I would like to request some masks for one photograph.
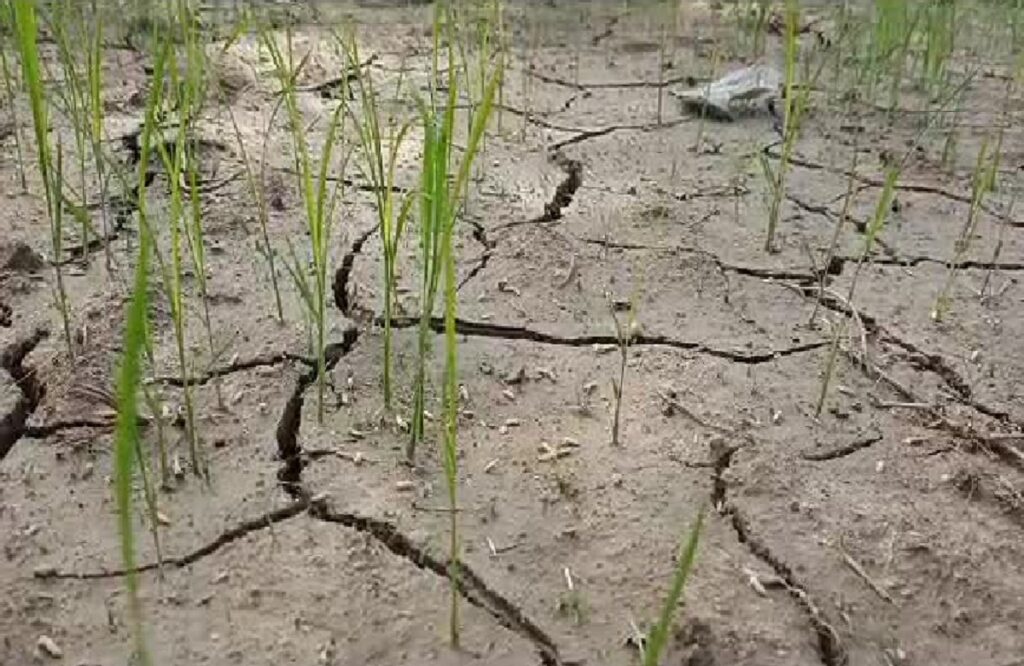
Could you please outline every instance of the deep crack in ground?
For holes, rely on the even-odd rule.
[[[25,434],[27,421],[39,404],[45,394],[46,387],[37,377],[35,368],[25,366],[25,359],[49,333],[46,329],[38,328],[28,335],[15,341],[0,353],[0,366],[9,376],[20,392],[10,413],[0,416],[0,461],[8,454],[18,440]]]
[[[291,394],[286,402],[276,429],[277,455],[283,463],[276,476],[286,492],[294,498],[301,498],[307,495],[301,481],[301,473],[303,468],[302,449],[298,439],[301,427],[301,419],[306,390],[317,381],[318,367],[313,367],[299,377]],[[359,337],[359,330],[353,327],[345,330],[342,342],[329,344],[325,350],[325,373],[330,372],[339,361],[352,350]]]

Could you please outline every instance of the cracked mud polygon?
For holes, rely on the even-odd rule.
[[[1020,664],[1024,644],[1024,205],[1010,206],[1024,178],[1021,90],[1003,114],[1008,65],[994,57],[970,84],[953,168],[939,167],[940,138],[915,151],[899,180],[893,215],[859,276],[852,310],[847,295],[884,177],[885,155],[905,152],[921,133],[917,117],[816,91],[791,165],[775,253],[763,251],[767,192],[756,155],[780,155],[769,115],[703,121],[665,94],[660,124],[657,93],[744,63],[734,52],[735,26],[703,2],[689,6],[659,86],[660,27],[649,9],[626,3],[542,8],[511,3],[506,12],[513,43],[503,94],[459,226],[460,505],[463,650],[448,648],[447,513],[435,422],[413,468],[405,463],[406,432],[381,412],[381,244],[370,187],[350,168],[332,240],[327,419],[316,424],[315,371],[297,293],[281,271],[286,324],[278,324],[256,216],[224,103],[235,113],[250,156],[260,155],[277,88],[250,35],[225,52],[211,44],[224,90],[203,119],[203,193],[213,331],[226,353],[212,360],[201,335],[198,300],[190,320],[198,426],[210,460],[210,483],[186,474],[160,496],[162,572],[141,511],[135,522],[145,625],[155,664],[639,664],[631,636],[658,618],[682,537],[703,505],[710,514],[664,663],[690,666],[777,665]],[[64,664],[126,664],[132,644],[112,492],[113,379],[121,350],[125,289],[138,241],[128,197],[110,202],[119,219],[108,241],[118,270],[108,276],[101,238],[83,245],[71,230],[63,260],[77,355],[69,359],[53,302],[48,230],[33,159],[27,158],[29,194],[20,190],[13,137],[0,131],[0,458],[0,664],[53,661],[36,646],[42,634],[61,646]],[[429,57],[428,7],[350,7],[379,90],[391,90],[399,77],[424,86]],[[131,164],[147,85],[146,55],[114,44],[105,53],[108,131],[121,159]],[[958,264],[948,316],[940,323],[930,317],[971,202],[972,162],[984,135],[1003,122],[1001,186],[986,199],[970,249]],[[269,136],[270,242],[280,254],[304,243],[302,202],[294,190],[289,137],[280,116]],[[408,418],[416,345],[417,245],[411,233],[400,248],[396,341],[397,413]],[[300,82],[302,111],[314,118],[338,103],[328,84],[342,67],[327,30],[305,18],[295,27],[295,49],[312,54]],[[167,305],[158,297],[152,306],[155,370],[146,380],[170,407],[163,434],[182,461],[189,456],[177,414],[182,396]],[[623,385],[621,446],[611,446],[612,388],[619,362],[612,312],[631,303],[638,319]],[[822,263],[842,208],[854,151],[858,152],[853,202],[833,261]],[[416,186],[420,141],[414,131],[398,163],[402,193]],[[821,416],[814,413],[836,326],[848,321]],[[430,410],[438,415],[443,321],[437,318]],[[70,129],[57,113],[53,131],[72,144]],[[157,437],[153,418],[142,414],[147,445]],[[156,173],[152,196],[167,192],[163,174]],[[767,34],[769,53],[779,54],[779,36]]]

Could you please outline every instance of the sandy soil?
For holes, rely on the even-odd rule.
[[[272,245],[278,253],[304,242],[302,206],[291,185],[290,141],[280,120],[266,133],[276,89],[251,37],[216,57],[223,98],[204,117],[204,196],[213,328],[222,355],[212,359],[195,306],[190,323],[201,434],[212,463],[210,485],[185,474],[161,500],[162,575],[141,514],[137,521],[147,635],[157,664],[638,664],[630,636],[657,618],[681,538],[702,506],[712,509],[666,663],[689,666],[962,664],[1001,666],[1024,663],[1024,346],[1024,212],[1006,214],[1024,168],[1022,125],[1011,124],[1003,139],[1003,188],[990,195],[943,323],[929,317],[969,206],[971,167],[981,136],[999,122],[1006,70],[996,61],[972,85],[953,172],[940,168],[941,139],[931,140],[907,163],[881,253],[859,273],[851,335],[844,337],[835,377],[820,419],[814,413],[831,338],[827,322],[840,322],[864,236],[851,224],[840,237],[840,258],[827,277],[829,295],[812,323],[821,261],[841,209],[854,151],[859,152],[854,221],[867,220],[877,202],[885,154],[902,153],[920,130],[912,107],[894,117],[860,102],[845,116],[826,91],[816,92],[790,177],[776,254],[763,252],[767,192],[755,157],[774,138],[770,116],[702,123],[666,95],[658,124],[658,32],[648,11],[608,7],[509,9],[514,48],[503,99],[459,233],[462,408],[460,512],[465,558],[462,651],[447,648],[447,524],[443,475],[434,444],[424,445],[415,468],[404,464],[405,432],[381,414],[381,259],[371,195],[353,170],[336,225],[328,417],[319,427],[298,294],[281,271],[286,323],[277,323],[266,263],[257,251],[257,215],[224,106],[237,116],[250,155],[259,155],[268,136]],[[109,241],[118,269],[108,274],[99,242],[82,265],[71,248],[65,262],[77,355],[69,357],[53,304],[47,223],[32,159],[27,158],[30,195],[20,191],[13,136],[0,125],[0,545],[0,664],[58,661],[37,643],[49,636],[70,665],[127,664],[131,641],[111,489],[112,379],[119,356],[126,277],[137,241],[131,216]],[[386,91],[399,77],[424,85],[430,47],[424,8],[353,9],[374,75]],[[137,135],[147,83],[143,55],[112,46],[105,62],[111,150],[129,161],[119,137]],[[699,4],[687,17],[665,79],[706,78],[719,43],[721,69],[739,66],[729,27]],[[313,88],[340,70],[328,33],[307,25],[297,30],[296,50],[313,50],[300,102],[310,118],[337,103]],[[641,331],[628,352],[620,447],[609,444],[617,354],[609,302],[635,302]],[[155,387],[174,415],[183,401],[166,303],[154,303]],[[399,413],[408,414],[416,332],[403,319],[396,340]],[[404,312],[416,313],[415,239],[410,236],[400,256]],[[415,133],[403,152],[399,183],[415,184],[419,142]],[[187,460],[180,422],[164,433]],[[578,444],[551,461],[543,447]],[[989,295],[977,292],[991,272]]]

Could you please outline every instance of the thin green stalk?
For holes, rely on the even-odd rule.
[[[264,137],[259,176],[258,180],[252,168],[240,129],[230,105],[224,105],[230,119],[241,155],[247,182],[250,192],[257,204],[262,244],[257,243],[257,251],[262,254],[267,262],[275,301],[276,314],[279,324],[284,322],[283,308],[278,281],[275,254],[270,241],[268,229],[269,223],[269,206],[266,194],[266,170],[270,130],[283,103],[283,97],[280,97],[271,114]]]
[[[78,161],[80,200],[77,204],[80,211],[79,218],[81,229],[81,262],[87,266],[90,229],[89,219],[85,212],[88,208],[88,190],[86,182],[89,126],[88,92],[84,87],[80,67],[72,47],[73,38],[69,32],[70,27],[85,20],[77,4],[72,5],[69,0],[61,0],[53,8],[54,14],[49,22],[49,27],[57,47],[58,58],[63,70],[63,82],[56,89],[72,127]],[[63,182],[57,191],[59,196],[63,200]]]
[[[680,544],[677,564],[670,588],[657,623],[651,630],[643,652],[643,666],[659,666],[661,655],[668,640],[674,616],[694,564],[705,518],[706,509],[701,508],[686,540]]]
[[[102,96],[103,81],[102,65],[104,26],[97,0],[91,0],[91,29],[88,36],[87,66],[88,106],[90,112],[89,135],[92,145],[93,158],[100,186],[103,244],[107,271],[113,270],[113,259],[110,247],[111,238],[108,217],[109,193],[102,144],[104,133],[104,112]]]
[[[319,169],[314,168],[295,89],[296,78],[306,58],[296,67],[292,65],[293,59],[289,31],[287,55],[283,54],[272,35],[265,31],[261,38],[271,56],[281,88],[298,166],[299,189],[306,208],[307,230],[310,240],[314,274],[313,285],[309,285],[304,269],[293,257],[293,265],[287,267],[301,293],[315,327],[317,366],[318,423],[323,423],[326,380],[326,295],[328,288],[329,241],[331,236],[334,205],[337,199],[337,186],[329,196],[329,173],[333,151],[339,135],[339,128],[343,123],[348,89],[342,91],[341,101],[331,115],[320,157]],[[337,178],[336,182],[340,184],[344,178]]]
[[[170,193],[168,211],[168,220],[170,235],[170,264],[160,261],[163,289],[170,306],[185,412],[190,461],[193,473],[200,476],[207,476],[207,469],[201,455],[199,439],[196,424],[189,359],[187,355],[187,316],[183,291],[182,232],[184,208],[181,178],[185,168],[189,124],[187,118],[192,100],[192,90],[186,81],[183,86],[180,78],[177,55],[170,49],[168,66],[171,92],[177,95],[175,102],[179,110],[186,118],[179,122],[172,150],[168,150],[165,140],[157,141],[157,148],[167,174]]]
[[[12,73],[8,64],[5,45],[0,44],[0,72],[3,76],[4,86],[15,142],[17,165],[22,192],[28,192],[26,170],[25,170],[22,144],[23,140],[15,102],[15,83]],[[6,5],[1,5],[0,12],[10,8]]]
[[[963,262],[971,247],[985,196],[992,190],[995,182],[1001,148],[1002,133],[1000,133],[993,156],[988,161],[988,136],[983,140],[978,153],[974,172],[972,176],[972,194],[968,215],[954,246],[953,255],[947,265],[947,277],[937,297],[931,314],[934,321],[941,321],[950,308],[950,294]]]
[[[139,437],[136,395],[140,382],[140,353],[144,344],[147,314],[148,266],[149,242],[139,242],[139,249],[132,300],[127,314],[124,339],[125,344],[117,386],[117,421],[115,435],[115,496],[118,509],[118,521],[121,538],[121,553],[126,573],[125,579],[129,602],[129,614],[132,619],[135,642],[135,654],[144,666],[151,663],[145,641],[141,602],[138,593],[138,582],[135,567],[134,539],[132,521],[132,484],[134,461],[139,458],[137,454]]]
[[[34,0],[12,0],[15,33],[22,66],[22,78],[29,94],[40,170],[51,229],[51,241],[57,286],[56,305],[61,314],[68,354],[74,359],[73,341],[70,332],[70,316],[66,295],[63,288],[62,261],[63,242],[61,182],[54,182],[51,166],[51,155],[48,136],[49,124],[47,103],[43,89],[41,69],[37,41],[37,26]]]
[[[479,149],[484,132],[493,107],[496,91],[503,74],[500,65],[492,72],[476,114],[453,184],[448,185],[448,178],[458,86],[454,47],[448,43],[448,94],[446,106],[441,110],[437,105],[436,84],[438,80],[442,9],[439,4],[436,8],[434,22],[434,48],[429,106],[420,101],[424,125],[424,152],[420,189],[420,235],[421,267],[420,322],[418,336],[418,357],[414,385],[411,437],[407,447],[407,457],[413,461],[416,445],[424,438],[426,359],[429,353],[430,319],[433,314],[436,295],[442,272],[442,246],[444,235],[453,232],[454,221],[464,199],[473,162]]]
[[[348,52],[349,66],[357,72],[356,81],[360,104],[360,113],[350,112],[358,131],[362,156],[361,167],[364,176],[373,187],[382,246],[384,303],[383,375],[384,406],[386,410],[392,409],[392,370],[393,344],[392,321],[394,306],[397,299],[396,263],[400,241],[414,200],[412,196],[407,197],[396,212],[395,197],[395,177],[399,151],[412,125],[411,120],[400,123],[388,122],[386,137],[382,130],[378,99],[371,70],[367,69],[364,74],[360,61],[356,38],[352,33],[347,41],[352,45]]]
[[[799,55],[798,38],[800,27],[800,13],[798,0],[787,0],[785,11],[785,76],[783,142],[780,163],[773,173],[765,157],[762,162],[766,177],[769,181],[771,197],[765,246],[767,252],[775,252],[775,234],[781,212],[781,206],[785,194],[786,176],[790,158],[795,147],[800,125],[800,121],[806,106],[809,94],[810,82],[806,80],[798,95],[796,91],[797,68]]]

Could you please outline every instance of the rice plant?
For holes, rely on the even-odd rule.
[[[286,266],[299,292],[315,330],[317,366],[317,422],[323,424],[326,380],[326,295],[329,287],[328,280],[329,247],[332,230],[332,224],[338,189],[331,192],[329,172],[340,126],[343,131],[345,102],[348,89],[342,91],[341,99],[329,119],[325,138],[320,150],[319,167],[315,167],[296,93],[296,79],[305,60],[294,66],[289,32],[287,52],[283,53],[272,34],[265,30],[261,35],[263,44],[270,54],[283,97],[298,170],[299,189],[305,205],[307,231],[310,240],[313,269],[312,284],[307,276],[306,269],[291,246],[290,262]],[[337,178],[336,182],[341,183],[344,178]],[[343,76],[343,87],[348,86]]]
[[[91,93],[87,88],[81,65],[78,60],[78,51],[73,47],[80,37],[71,33],[75,26],[83,26],[86,20],[80,4],[64,0],[51,4],[51,12],[47,26],[57,47],[57,53],[63,76],[61,84],[54,89],[72,128],[79,179],[78,202],[65,201],[75,214],[80,224],[81,258],[83,265],[88,264],[89,240],[91,223],[86,212],[88,208],[87,162],[89,150],[89,139],[91,123],[89,106]],[[62,182],[58,195],[61,200],[65,199]]]
[[[89,121],[88,126],[97,178],[100,184],[100,196],[103,243],[107,270],[113,269],[113,259],[110,247],[110,231],[107,211],[109,200],[108,182],[106,175],[106,161],[104,157],[102,147],[105,131],[105,113],[102,99],[103,79],[102,56],[103,52],[104,22],[97,0],[91,0],[91,23],[86,37],[87,41],[86,73],[87,77]]]
[[[979,149],[971,182],[972,192],[967,216],[959,235],[954,244],[953,255],[947,265],[947,276],[935,301],[931,314],[932,320],[941,321],[948,312],[950,305],[950,294],[963,262],[969,252],[976,233],[977,225],[986,195],[994,189],[998,172],[1001,151],[1002,135],[1000,130],[993,153],[989,156],[989,137],[984,138]]]
[[[146,645],[135,561],[132,516],[132,484],[134,464],[138,457],[140,434],[139,436],[136,397],[141,375],[140,360],[146,334],[149,242],[141,241],[139,247],[132,297],[125,324],[124,347],[117,383],[117,418],[115,435],[114,480],[122,560],[126,572],[125,582],[128,593],[129,610],[135,642],[135,655],[144,666],[151,663]]]
[[[642,650],[642,658],[643,666],[659,666],[662,653],[668,641],[675,613],[692,570],[695,560],[705,517],[705,509],[702,508],[689,532],[689,536],[681,543],[674,575],[658,621],[649,633]]]
[[[359,164],[365,178],[373,188],[382,247],[384,308],[383,377],[384,407],[388,410],[392,409],[392,348],[393,344],[392,319],[397,296],[397,268],[396,263],[399,246],[414,199],[411,195],[400,202],[396,202],[395,172],[401,147],[412,126],[411,119],[400,123],[389,117],[385,131],[380,112],[380,105],[371,70],[362,68],[355,36],[351,34],[348,41],[352,46],[346,51],[349,65],[356,73],[356,87],[359,97],[359,113],[351,112],[352,120],[357,127],[362,159]]]
[[[419,102],[424,138],[419,199],[419,216],[422,270],[418,362],[414,395],[413,432],[407,451],[410,462],[415,454],[415,444],[423,438],[425,401],[426,359],[429,349],[430,324],[437,290],[443,274],[444,292],[445,365],[443,390],[444,422],[441,451],[448,495],[450,604],[449,635],[453,647],[459,644],[459,570],[460,554],[457,513],[457,438],[459,399],[456,322],[458,296],[455,264],[454,231],[475,155],[479,148],[502,73],[500,66],[493,71],[486,86],[467,138],[465,151],[454,178],[450,178],[451,157],[455,127],[455,112],[458,101],[459,85],[450,8],[443,8],[439,2],[435,7],[433,55],[430,100]],[[441,104],[436,91],[440,68],[442,22],[447,36],[447,99]]]
[[[188,116],[193,106],[197,92],[188,76],[182,82],[177,54],[170,44],[172,36],[167,34],[168,61],[167,66],[171,93],[178,97],[172,101],[181,115],[170,148],[163,138],[155,144],[167,175],[169,193],[168,211],[169,249],[169,263],[161,255],[157,257],[162,279],[161,284],[170,307],[185,413],[186,429],[191,467],[194,474],[203,476],[207,474],[206,463],[202,458],[193,399],[190,360],[187,354],[187,315],[183,283],[183,235],[189,235],[183,229],[185,213],[182,177],[186,170],[190,126]],[[161,85],[161,82],[154,81],[154,85]],[[156,244],[154,236],[151,241]]]
[[[16,95],[17,83],[8,61],[6,43],[0,40],[0,77],[2,75],[7,108],[10,118],[15,145],[17,166],[21,188],[24,193],[28,191],[22,144],[23,140],[16,105]],[[7,3],[0,3],[0,26],[13,26],[12,5]],[[5,30],[0,30],[0,38],[6,38]]]
[[[241,156],[248,189],[256,203],[262,243],[256,242],[256,251],[263,256],[267,263],[275,302],[276,316],[279,323],[285,322],[277,274],[276,255],[271,244],[268,231],[269,219],[269,205],[266,192],[266,168],[268,161],[268,151],[270,131],[283,102],[282,96],[275,105],[272,112],[265,131],[258,178],[254,170],[234,113],[229,104],[225,106],[229,117]]]
[[[768,222],[765,246],[767,253],[776,251],[775,236],[786,186],[787,169],[797,141],[802,119],[808,105],[811,86],[811,81],[807,80],[798,88],[797,84],[799,53],[800,10],[798,0],[787,0],[785,10],[785,77],[784,82],[782,151],[778,166],[773,169],[763,154],[761,158],[761,165],[765,178],[769,185],[770,196]]]
[[[210,313],[203,216],[199,186],[199,169],[200,161],[198,121],[206,100],[207,90],[207,70],[206,55],[199,31],[198,17],[187,0],[178,0],[178,21],[181,28],[185,62],[183,89],[186,97],[179,106],[179,124],[185,131],[186,171],[190,215],[184,226],[185,236],[192,261],[201,305],[201,321],[205,331],[211,364],[219,354],[215,344]],[[219,377],[213,381],[218,406],[223,408],[224,404]]]
[[[493,106],[495,93],[503,74],[500,64],[492,71],[471,127],[466,146],[453,183],[449,183],[455,114],[459,88],[455,53],[449,20],[447,55],[448,96],[445,105],[438,105],[437,92],[442,16],[440,4],[435,11],[431,90],[429,102],[419,101],[425,136],[420,188],[419,218],[421,259],[420,322],[418,333],[418,354],[414,388],[411,436],[406,453],[411,462],[414,458],[416,445],[424,438],[426,363],[430,348],[430,321],[443,268],[445,237],[450,242],[459,211],[467,189],[471,167],[476,156]]]
[[[68,354],[72,359],[75,355],[71,331],[69,305],[63,279],[62,263],[63,247],[63,216],[62,183],[57,181],[52,166],[49,139],[49,119],[48,106],[43,87],[37,40],[37,24],[34,0],[12,0],[12,5],[15,35],[22,67],[22,79],[28,91],[33,121],[38,159],[50,224],[51,247],[56,280],[55,291],[55,302],[61,317]]]
[[[137,189],[140,236],[132,295],[125,322],[124,346],[117,382],[117,414],[114,457],[114,488],[126,585],[135,646],[135,658],[144,666],[152,664],[146,644],[135,562],[132,516],[132,485],[135,461],[139,463],[151,515],[151,523],[159,557],[155,500],[146,472],[138,424],[137,393],[141,384],[141,357],[151,345],[148,330],[148,281],[150,253],[156,249],[147,214],[147,175],[152,144],[162,99],[164,73],[170,51],[169,45],[165,43],[157,52],[154,61],[153,83],[146,109],[145,118],[140,140],[139,178]],[[147,399],[149,394],[143,386]]]

